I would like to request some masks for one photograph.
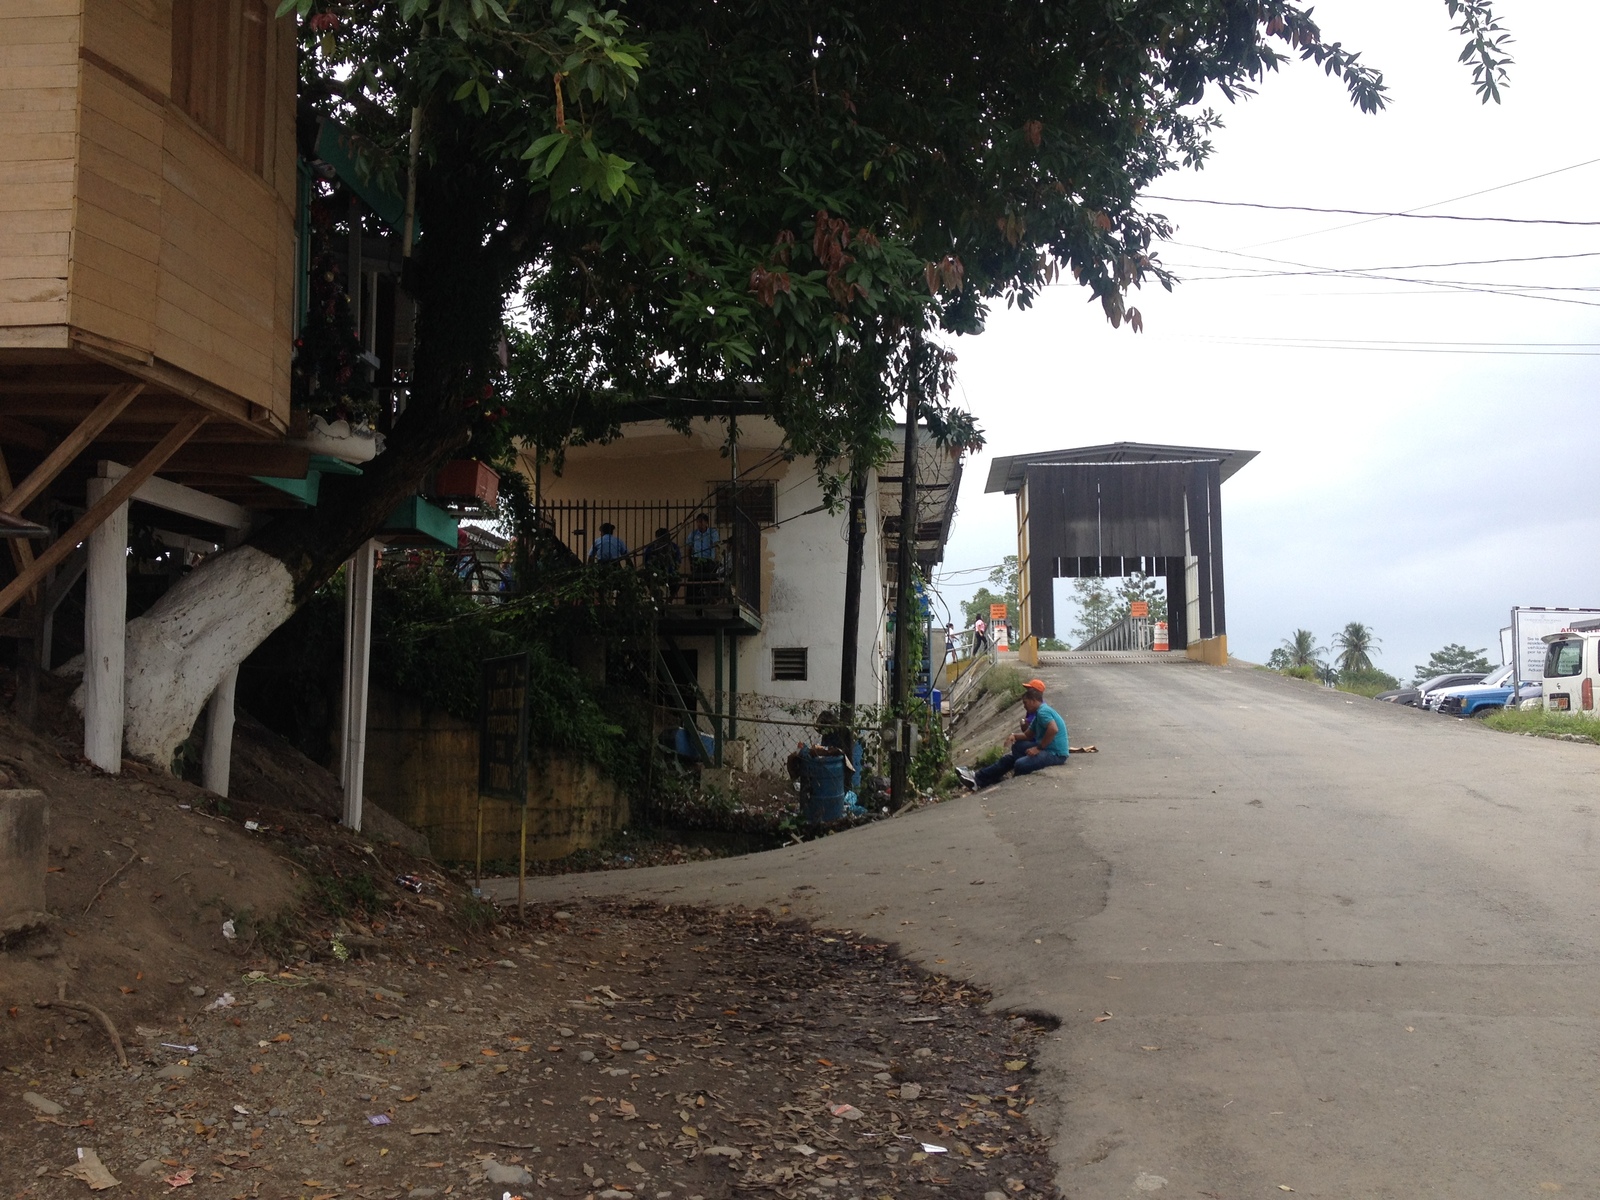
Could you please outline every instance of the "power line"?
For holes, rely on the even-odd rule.
[[[1253,348],[1447,355],[1523,357],[1600,357],[1600,349],[1496,348],[1496,344],[1421,343],[1411,344],[1357,340],[1227,337],[1196,338],[1220,344],[1245,346]]]
[[[1596,164],[1600,159],[1590,159],[1585,161],[1451,198],[1419,206],[1407,211],[1414,214],[1447,204],[1488,194]],[[1372,217],[1359,221],[1346,223],[1302,234],[1290,235],[1244,246],[1239,249],[1253,249],[1356,227],[1383,219],[1382,217]]]
[[[1371,269],[1351,268],[1332,268],[1294,271],[1260,270],[1200,264],[1172,264],[1180,269],[1222,271],[1233,273],[1186,277],[1184,282],[1248,281],[1272,278],[1303,277],[1329,278],[1344,277],[1411,283],[1421,283],[1431,286],[1457,287],[1481,290],[1502,290],[1510,292],[1600,292],[1600,285],[1541,285],[1496,281],[1436,280],[1375,274]]]
[[[1444,262],[1384,265],[1367,267],[1325,268],[1329,270],[1368,271],[1387,271],[1441,269],[1465,266],[1492,265],[1541,261],[1552,261],[1600,257],[1600,251],[1508,257],[1473,260],[1457,260]],[[1215,251],[1219,253],[1237,254],[1242,251]],[[1186,246],[1187,244],[1173,241],[1173,245]],[[1198,250],[1205,247],[1192,246]]]
[[[1355,269],[1328,268],[1318,265],[1192,244],[1175,242],[1171,244],[1205,252],[1269,263],[1274,265],[1300,268],[1323,277],[1344,277],[1367,280],[1419,284],[1434,288],[1464,292],[1501,295],[1584,306],[1600,307],[1600,302],[1564,296],[1544,295],[1529,291],[1515,290],[1515,285],[1482,285],[1462,282],[1386,275]]]
[[[1581,227],[1600,227],[1600,221],[1585,221],[1562,219],[1475,216],[1426,213],[1415,211],[1380,211],[1296,205],[1278,205],[1265,203],[1177,197],[1151,194],[1145,198],[1160,201],[1263,210],[1355,215],[1379,219],[1392,218],[1449,221],[1471,223],[1495,223],[1525,225]]]

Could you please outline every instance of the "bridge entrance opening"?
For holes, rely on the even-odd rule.
[[[1110,578],[1140,573],[1165,580],[1169,647],[1189,657],[1220,664],[1227,660],[1220,484],[1257,455],[1248,451],[1124,442],[995,459],[985,491],[1013,494],[1017,502],[1020,619],[1024,652],[1037,653],[1038,639],[1057,637],[1054,580],[1062,578]]]

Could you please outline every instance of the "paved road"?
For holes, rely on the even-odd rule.
[[[1086,664],[1045,669],[1077,742],[1095,741],[1103,752],[972,797],[799,848],[704,864],[539,881],[535,898],[626,892],[683,900],[780,905],[821,922],[895,940],[919,962],[987,984],[1001,1006],[1044,1013],[1062,1022],[1040,1067],[1067,1197],[1267,1197],[1424,1197],[1600,1196],[1600,788],[1600,748],[1513,737],[1240,669]]]

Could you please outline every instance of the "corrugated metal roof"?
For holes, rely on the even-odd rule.
[[[1219,462],[1221,478],[1224,482],[1257,455],[1258,451],[1124,442],[1002,457],[993,460],[985,489],[986,493],[1002,492],[1013,495],[1021,488],[1026,467],[1031,465],[1086,463],[1157,462],[1212,460]]]

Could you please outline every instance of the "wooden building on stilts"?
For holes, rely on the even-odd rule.
[[[307,285],[306,205],[308,173],[296,134],[297,32],[293,17],[277,18],[275,0],[12,0],[0,8],[0,534],[10,547],[0,563],[0,636],[17,640],[18,712],[29,714],[40,670],[50,668],[53,614],[85,574],[85,753],[99,768],[116,773],[122,762],[122,680],[130,517],[177,549],[203,553],[238,541],[273,511],[314,502],[321,445],[307,437],[306,418],[291,409],[292,350]],[[213,700],[207,786],[226,794],[232,679],[223,679]],[[365,289],[356,249],[352,307],[366,315],[382,288]],[[379,370],[395,341],[393,277],[386,275],[390,345],[369,356]],[[353,798],[347,793],[347,822],[360,826],[358,762]],[[360,470],[325,458],[322,469]]]

